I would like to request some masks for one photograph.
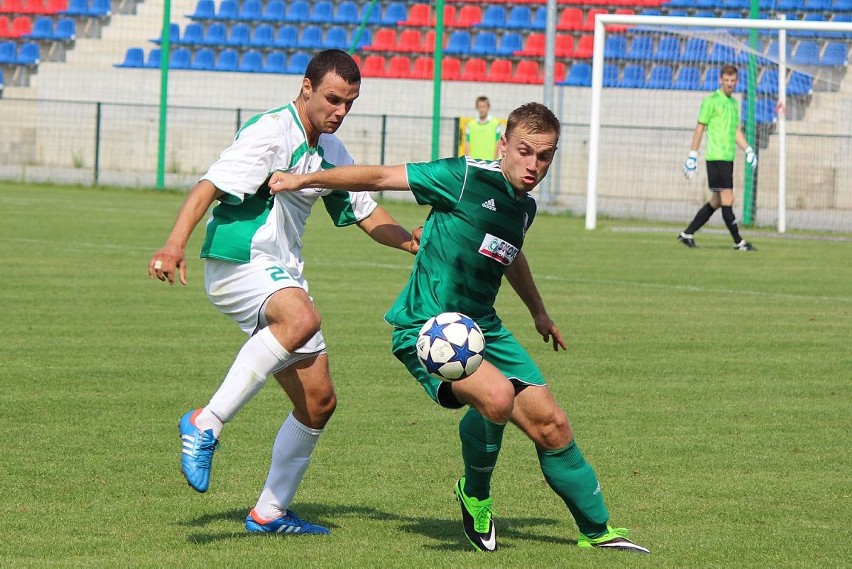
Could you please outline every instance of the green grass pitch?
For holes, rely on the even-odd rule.
[[[852,459],[852,236],[797,234],[792,239],[744,227],[759,252],[736,253],[723,232],[705,231],[698,236],[699,249],[689,251],[674,241],[683,219],[662,230],[646,224],[606,221],[589,233],[579,218],[539,214],[524,247],[550,312],[570,347],[557,355],[536,334],[524,307],[507,285],[497,303],[507,325],[531,351],[572,420],[578,442],[600,478],[614,525],[630,527],[637,541],[653,550],[652,557],[576,548],[574,520],[543,480],[531,444],[515,428],[508,428],[493,487],[500,549],[493,556],[469,552],[451,489],[461,470],[457,425],[461,412],[437,408],[389,352],[390,330],[381,317],[407,278],[411,257],[374,244],[356,228],[334,229],[319,205],[305,237],[306,275],[323,318],[339,403],[293,506],[301,516],[333,528],[330,537],[247,536],[242,525],[265,480],[273,437],[291,407],[278,386],[270,382],[225,430],[207,495],[193,493],[180,476],[177,420],[187,409],[207,403],[244,339],[237,326],[215,311],[204,296],[199,227],[189,247],[189,285],[169,287],[146,277],[147,260],[164,240],[184,195],[177,193],[0,184],[0,255],[3,259],[0,334],[0,566],[201,567],[273,566],[278,567],[847,567],[852,557]],[[427,210],[408,203],[384,202],[388,210],[408,228],[420,224]]]

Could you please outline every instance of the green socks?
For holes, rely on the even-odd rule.
[[[493,423],[478,413],[474,408],[470,407],[467,412],[460,421],[459,430],[462,446],[462,453],[465,469],[465,483],[464,494],[482,500],[490,498],[490,482],[492,474],[501,446],[505,424]]]

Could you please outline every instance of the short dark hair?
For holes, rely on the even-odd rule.
[[[489,101],[488,97],[483,95],[476,98],[476,104],[481,103],[479,102],[484,102],[490,105],[490,101]]]
[[[515,128],[522,127],[532,133],[536,134],[554,132],[558,141],[560,133],[561,127],[559,120],[553,112],[543,104],[535,102],[531,102],[520,106],[512,111],[508,116],[504,135],[508,138]]]
[[[728,64],[721,67],[720,72],[720,77],[727,75],[738,75],[738,71],[736,67],[732,65]]]
[[[350,55],[345,51],[338,49],[328,49],[319,52],[311,59],[307,66],[304,77],[310,80],[315,89],[329,73],[333,73],[345,80],[349,84],[361,83],[361,75],[358,66]]]

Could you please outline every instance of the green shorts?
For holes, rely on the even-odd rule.
[[[483,331],[486,344],[484,359],[496,367],[516,386],[534,385],[543,386],[546,382],[541,372],[528,353],[505,327],[501,326],[491,331]],[[438,402],[438,390],[443,381],[429,374],[421,364],[416,353],[416,342],[419,328],[395,328],[392,337],[392,352],[403,363],[410,373],[421,385],[434,401]]]

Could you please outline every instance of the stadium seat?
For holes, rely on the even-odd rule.
[[[380,6],[371,2],[364,2],[359,11],[359,16],[358,23],[365,22],[366,25],[374,25],[376,26],[381,25],[382,11]]]
[[[816,41],[802,40],[799,43],[791,60],[792,65],[818,65],[820,58],[820,46]]]
[[[557,34],[555,40],[555,57],[560,58],[570,58],[574,57],[574,37],[569,34]]]
[[[63,41],[73,41],[76,37],[76,23],[74,19],[70,18],[59,18],[56,23],[54,33],[54,40]]]
[[[357,42],[357,49],[362,50],[373,43],[373,38],[371,30],[368,28],[359,28],[361,27],[352,30],[351,42]]]
[[[235,0],[221,0],[221,2],[215,16],[215,20],[224,21],[236,20],[239,12],[239,6]]]
[[[361,74],[365,77],[385,77],[385,70],[386,62],[383,56],[375,54],[372,54],[365,57],[361,67]]]
[[[242,72],[255,73],[261,72],[263,61],[263,57],[260,51],[256,50],[247,50],[241,57],[238,66],[238,71]]]
[[[261,17],[261,21],[271,24],[279,24],[285,21],[286,15],[286,5],[284,0],[271,0],[264,7]]]
[[[786,85],[786,93],[788,96],[800,98],[806,97],[811,95],[813,91],[813,78],[810,76],[798,71],[794,71],[790,76]]]
[[[201,48],[194,53],[190,66],[191,70],[208,71],[213,70],[215,62],[215,53],[213,49],[209,48]]]
[[[441,76],[443,80],[461,80],[462,68],[461,59],[454,57],[444,57],[442,63]]]
[[[738,81],[735,90],[736,93],[742,93],[747,90],[748,80],[748,72],[747,68],[743,68],[738,70]],[[718,81],[718,74],[717,76],[717,83],[716,88],[719,88]]]
[[[423,50],[421,32],[417,29],[404,29],[400,31],[395,51],[402,52],[422,52]]]
[[[32,25],[32,30],[29,35],[29,39],[34,40],[48,40],[52,39],[54,31],[53,26],[53,19],[49,17],[38,17],[33,20]],[[0,37],[2,37],[4,33],[0,32]]]
[[[705,69],[704,76],[701,86],[701,90],[710,91],[714,91],[719,88],[720,68],[716,66],[712,66]]]
[[[523,39],[520,33],[512,32],[507,32],[501,37],[499,46],[495,53],[500,56],[510,56],[523,49]]]
[[[64,13],[64,14],[68,16],[83,17],[87,17],[89,10],[88,0],[69,0],[68,6]]]
[[[478,24],[482,18],[482,9],[479,5],[463,4],[458,11],[456,20],[452,23],[451,27],[460,27],[467,28]]]
[[[408,8],[406,17],[393,23],[385,25],[415,26],[413,27],[425,27],[431,25],[432,15],[432,9],[430,4],[420,3],[414,3]],[[391,73],[390,67],[387,73]]]
[[[729,64],[734,65],[743,62],[747,56],[739,54],[735,48],[731,46],[715,43],[712,47],[709,54],[704,61],[711,63],[724,65],[725,64]]]
[[[544,31],[546,27],[547,13],[546,6],[540,6],[535,12],[532,17],[531,23],[529,27],[530,30],[540,31]]]
[[[538,84],[542,82],[538,62],[534,60],[522,60],[517,63],[516,68],[511,80],[513,83]]]
[[[300,37],[297,43],[297,48],[307,50],[311,50],[320,49],[323,44],[323,31],[321,27],[316,25],[309,25],[302,28]]]
[[[169,65],[170,69],[181,70],[185,70],[190,68],[191,60],[191,51],[187,48],[178,48],[170,52]]]
[[[68,5],[68,0],[46,0],[44,6],[44,10],[43,14],[48,15],[57,15],[63,13],[67,9]]]
[[[645,80],[646,70],[644,64],[628,64],[624,69],[621,78],[617,84],[617,87],[622,88],[641,88],[645,87]]]
[[[410,78],[411,72],[411,63],[409,57],[404,55],[394,55],[389,59],[386,73],[386,77],[395,78]]]
[[[405,3],[401,2],[390,2],[385,8],[379,19],[379,24],[384,26],[395,27],[402,24],[408,17],[408,9]]]
[[[239,48],[248,47],[251,41],[251,29],[248,23],[238,23],[231,27],[226,44],[227,46]]]
[[[33,67],[37,67],[40,61],[40,47],[38,43],[34,42],[25,42],[19,46],[17,59],[15,63],[18,65]]]
[[[672,89],[679,90],[700,90],[701,86],[700,77],[700,69],[696,66],[683,66],[680,70],[675,81],[671,86]]]
[[[17,42],[9,40],[7,41],[0,42],[0,64],[5,64],[12,65],[17,59]]]
[[[826,43],[820,62],[820,66],[833,67],[845,67],[848,62],[848,54],[846,42],[835,41],[831,41]]]
[[[360,19],[358,17],[358,5],[353,0],[346,0],[337,4],[337,8],[332,18],[332,23],[337,24],[350,24],[352,25],[360,23]]]
[[[722,0],[721,6],[723,10],[736,10],[742,12],[748,11],[750,8],[750,0]]]
[[[609,60],[621,60],[626,58],[627,54],[627,40],[626,36],[619,34],[610,34],[606,36],[604,51],[604,57]],[[636,36],[640,38],[645,36]]]
[[[299,33],[298,28],[294,25],[285,25],[278,29],[273,46],[288,49],[293,49],[297,46]]]
[[[582,26],[581,31],[594,31],[594,27],[595,19],[598,15],[603,14],[607,14],[608,10],[604,8],[591,8],[588,12]]]
[[[123,68],[140,68],[144,67],[144,52],[142,48],[136,47],[131,47],[126,50],[126,53],[122,63],[113,65],[116,67]],[[12,47],[16,49],[16,44],[13,42],[5,42],[0,45],[0,63],[8,63],[12,60],[4,61],[6,57],[3,53],[5,43],[11,43]]]
[[[254,27],[249,44],[250,47],[263,50],[271,48],[275,42],[275,28],[270,24],[261,24]]]
[[[594,46],[594,36],[590,34],[586,34],[581,36],[579,40],[576,44],[574,55],[575,59],[588,59],[592,57]]]
[[[541,57],[545,54],[546,44],[546,37],[544,33],[532,32],[527,35],[523,48],[516,55],[523,57]]]
[[[652,57],[652,61],[665,62],[676,62],[680,60],[681,51],[681,45],[679,37],[665,36],[660,39]]]
[[[512,62],[507,59],[494,59],[491,64],[486,77],[486,81],[491,82],[512,82]]]
[[[88,16],[90,17],[103,18],[108,17],[112,14],[111,0],[91,0]]]
[[[187,14],[186,17],[192,20],[203,21],[211,20],[215,19],[215,5],[214,0],[198,0],[195,10],[192,14]],[[69,7],[72,0],[69,0]]]
[[[315,24],[320,24],[327,25],[332,21],[334,12],[334,4],[329,0],[320,0],[314,4],[310,11],[308,18],[308,22]]]
[[[286,56],[283,52],[277,51],[272,51],[267,54],[264,59],[260,71],[263,73],[277,73],[282,74],[286,72]]]
[[[520,29],[525,30],[530,29],[532,21],[532,14],[531,9],[527,6],[513,6],[507,14],[505,29]]]
[[[219,53],[214,64],[214,71],[229,72],[236,71],[238,66],[239,58],[238,53],[236,49],[228,48],[230,49],[225,49]]]
[[[707,61],[708,51],[707,41],[702,38],[688,38],[684,46],[684,49],[681,55],[681,61],[684,62],[699,63]]]
[[[755,107],[755,121],[759,124],[767,124],[774,123],[777,117],[776,110],[776,104],[774,98],[758,98]],[[745,117],[745,113],[741,113],[741,117]]]
[[[299,51],[294,53],[289,57],[285,71],[288,74],[303,75],[312,56],[308,53]]]
[[[603,87],[614,87],[618,86],[618,68],[617,64],[605,63],[603,70],[603,76],[602,81]]]
[[[451,54],[466,55],[470,53],[471,45],[471,34],[466,30],[456,30],[452,32],[451,31],[447,45],[444,49],[444,53]]]
[[[804,4],[804,0],[776,0],[775,5],[775,10],[788,13],[793,13],[802,11]]]
[[[236,19],[245,22],[261,22],[263,15],[263,8],[260,0],[245,0],[239,10]]]
[[[10,22],[9,21],[9,17],[4,15],[0,15],[0,38],[4,38],[7,37]]]
[[[287,6],[287,8],[284,21],[290,23],[303,23],[308,21],[310,13],[310,6],[308,2],[304,0],[295,0]]]
[[[203,25],[199,23],[188,23],[184,29],[183,33],[179,38],[179,45],[193,46],[202,45],[205,43]]]
[[[497,50],[497,37],[495,33],[487,31],[479,31],[473,39],[470,52],[471,55],[493,55]]]
[[[434,75],[434,59],[430,56],[420,56],[415,59],[411,69],[410,79],[432,79]]]
[[[557,31],[579,31],[583,29],[583,11],[579,8],[565,8],[561,13],[557,22]]]
[[[582,62],[573,62],[566,78],[563,82],[564,85],[575,86],[591,86],[591,67],[588,63]]]
[[[501,29],[505,28],[506,16],[506,12],[504,6],[489,5],[483,10],[482,19],[477,26],[483,28],[494,28]]]
[[[779,44],[777,40],[774,40],[769,43],[765,54],[767,58],[774,62],[779,60]],[[786,47],[786,53],[787,61],[790,61],[792,58],[792,47],[790,42],[787,42]]]
[[[443,17],[443,21],[444,27],[452,27],[456,19],[457,9],[455,5],[451,4],[444,5]],[[432,17],[430,21],[430,26],[435,26],[437,23],[437,11]]]
[[[324,49],[330,49],[334,48],[343,50],[347,50],[349,46],[348,35],[346,28],[339,26],[332,26],[327,29],[326,32],[322,47]]]
[[[652,67],[646,83],[645,88],[654,89],[673,89],[673,69],[669,65],[659,64]]]
[[[774,69],[765,69],[757,84],[756,92],[760,95],[777,95],[779,91],[779,87],[778,83],[779,79],[778,72]]]
[[[205,31],[205,35],[203,45],[213,47],[221,47],[227,45],[227,29],[224,23],[215,23],[208,25]]]
[[[11,20],[6,37],[15,38],[22,38],[31,34],[32,30],[32,19],[28,16],[16,16]]]
[[[143,67],[148,68],[153,68],[157,69],[160,68],[161,60],[161,50],[157,48],[149,50],[148,56]]]
[[[645,35],[634,35],[631,41],[628,49],[624,56],[625,60],[638,61],[644,61],[652,59],[654,46],[652,37]]]
[[[380,28],[374,33],[372,43],[364,48],[365,50],[372,51],[384,51],[391,52],[396,49],[397,35],[395,30],[388,28]]]
[[[460,79],[465,81],[476,82],[482,82],[486,80],[487,74],[487,64],[484,58],[469,58],[464,64]]]

